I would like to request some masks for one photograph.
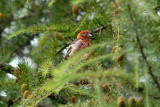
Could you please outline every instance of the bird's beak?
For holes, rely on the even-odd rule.
[[[91,33],[89,34],[88,35],[89,38],[95,36]]]

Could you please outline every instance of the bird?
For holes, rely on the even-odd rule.
[[[90,47],[91,45],[90,41],[90,37],[93,37],[93,33],[92,35],[91,31],[87,30],[84,30],[79,33],[78,34],[76,39],[72,42],[70,42],[72,43],[68,46],[66,56],[65,54],[64,59],[66,59],[71,56],[75,53],[87,47]]]

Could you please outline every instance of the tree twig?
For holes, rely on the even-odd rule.
[[[141,44],[140,36],[136,28],[134,19],[133,18],[132,11],[131,13],[131,8],[130,4],[128,4],[128,8],[130,17],[133,27],[134,30],[136,34],[136,39],[139,46],[142,57],[144,60],[146,62],[149,73],[151,76],[153,80],[156,85],[158,90],[160,91],[160,85],[158,81],[153,73],[152,68],[148,61],[143,49],[142,42]]]
[[[96,33],[105,29],[106,27],[107,29],[107,25],[108,24],[104,25],[103,26],[96,29],[92,31],[92,33]]]
[[[160,98],[160,97],[152,97],[155,99],[159,100]]]

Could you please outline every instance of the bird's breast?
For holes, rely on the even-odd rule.
[[[86,47],[90,46],[90,41],[88,40],[83,40],[83,45]]]

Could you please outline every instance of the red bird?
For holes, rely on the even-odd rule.
[[[67,53],[64,58],[65,59],[66,59],[78,51],[84,48],[91,46],[90,39],[89,38],[93,36],[90,32],[91,31],[85,30],[82,31],[78,34],[77,39],[76,39],[69,45],[67,49]]]

